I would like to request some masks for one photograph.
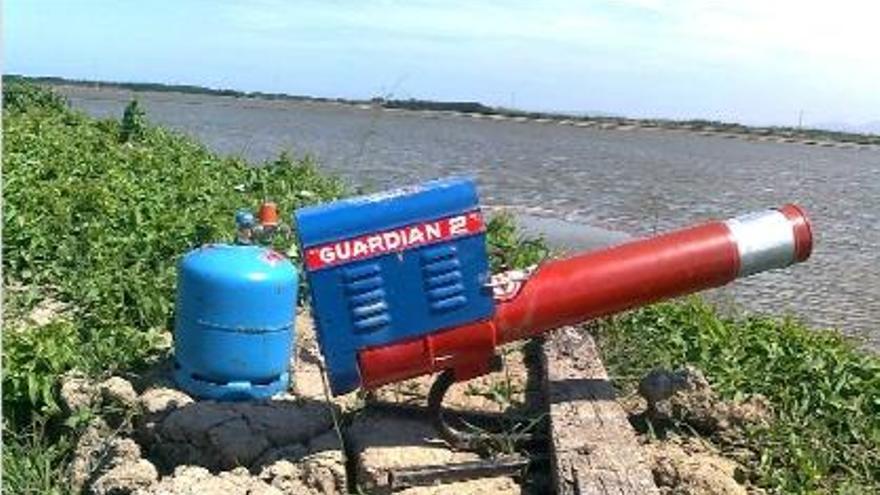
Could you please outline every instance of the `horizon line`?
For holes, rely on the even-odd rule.
[[[115,87],[135,92],[172,92],[182,94],[198,94],[269,100],[332,102],[354,105],[373,104],[379,103],[381,107],[428,111],[456,111],[462,113],[477,113],[487,115],[505,115],[513,117],[522,117],[559,119],[576,119],[634,124],[647,123],[677,127],[692,125],[722,126],[727,130],[753,131],[770,130],[801,133],[811,135],[818,133],[827,134],[837,138],[856,137],[878,138],[880,133],[831,129],[819,127],[780,125],[751,125],[738,122],[714,120],[706,118],[632,117],[606,112],[572,111],[558,110],[546,111],[530,110],[511,107],[487,105],[477,100],[437,100],[413,98],[403,99],[386,98],[382,96],[374,96],[369,99],[361,99],[344,97],[303,95],[298,94],[244,90],[206,86],[198,84],[68,78],[54,75],[31,75],[3,72],[2,79],[11,78],[52,85],[95,86]],[[435,108],[415,108],[404,106],[408,103],[414,105]]]

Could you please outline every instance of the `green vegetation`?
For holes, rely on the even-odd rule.
[[[3,450],[2,455],[4,491],[12,494],[61,495],[69,493],[63,467],[70,457],[73,439],[70,435],[55,436],[51,440],[47,438],[42,424],[34,424],[21,434],[8,427],[3,428]]]
[[[856,350],[836,333],[811,330],[791,319],[780,320],[762,316],[736,318],[722,317],[710,306],[697,298],[683,302],[660,304],[610,319],[596,326],[597,338],[606,364],[618,387],[631,392],[641,376],[654,367],[673,368],[691,364],[703,370],[715,389],[724,397],[734,400],[760,393],[772,403],[777,418],[771,426],[745,432],[744,445],[754,453],[749,469],[758,484],[780,493],[880,493],[880,358]],[[733,450],[738,446],[721,443],[722,448]]]
[[[237,207],[254,206],[264,197],[276,198],[284,212],[307,202],[339,197],[343,191],[339,183],[319,175],[309,160],[293,161],[284,156],[262,168],[252,167],[240,160],[215,157],[200,145],[164,129],[145,127],[133,109],[125,126],[113,121],[97,121],[56,105],[53,100],[27,86],[12,83],[4,88],[7,101],[18,102],[33,95],[34,104],[25,108],[7,107],[4,123],[4,285],[21,288],[11,293],[3,310],[16,321],[48,296],[69,305],[72,315],[68,323],[4,333],[4,411],[24,419],[33,411],[48,412],[56,408],[37,370],[56,373],[75,365],[90,371],[108,371],[141,363],[150,355],[149,335],[166,328],[172,311],[176,257],[201,243],[232,238],[232,214]],[[138,142],[119,145],[139,134]]]
[[[492,273],[511,269],[524,268],[536,264],[549,256],[549,250],[541,238],[525,238],[518,232],[512,216],[506,213],[502,213],[491,218],[487,225],[487,235],[489,239],[489,244],[488,248]]]
[[[233,239],[232,215],[238,207],[254,207],[263,198],[272,197],[285,212],[308,202],[332,199],[344,194],[340,182],[320,176],[309,159],[295,161],[284,156],[258,169],[238,159],[218,157],[187,138],[160,128],[145,126],[134,105],[126,126],[114,121],[97,121],[68,109],[54,93],[8,80],[4,86],[3,153],[4,182],[3,259],[5,293],[3,342],[4,486],[11,493],[44,492],[45,483],[64,483],[63,475],[45,473],[60,469],[69,449],[68,429],[59,423],[58,377],[73,367],[97,375],[141,367],[157,356],[157,336],[169,326],[174,297],[175,265],[179,255],[204,242]],[[54,322],[40,326],[26,318],[33,309],[49,300],[63,303],[67,310]]]
[[[469,113],[489,114],[498,114],[499,110],[482,104],[478,102],[454,101],[435,101],[414,99],[402,100],[378,98],[374,98],[371,103],[380,105],[385,108],[395,108],[420,111],[445,111]]]
[[[140,92],[150,91],[157,92],[172,92],[186,94],[194,94],[233,97],[239,98],[246,97],[273,100],[316,101],[338,101],[342,102],[348,100],[291,95],[279,93],[247,92],[229,89],[218,89],[192,85],[131,82],[115,82],[69,79],[58,77],[30,77],[12,74],[13,75],[4,75],[4,81],[23,82],[51,85],[66,85],[99,88],[111,88],[128,90]]]
[[[126,143],[134,141],[139,141],[144,138],[146,131],[146,120],[145,111],[139,105],[137,100],[132,100],[126,107],[123,114],[120,131],[120,140]]]

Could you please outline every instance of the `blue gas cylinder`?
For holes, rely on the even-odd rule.
[[[294,330],[298,283],[297,270],[288,259],[274,251],[259,246],[245,245],[210,244],[189,252],[179,263],[175,329],[175,378],[181,388],[198,397],[222,400],[240,400],[266,398],[286,389],[289,384],[289,367],[294,345]]]

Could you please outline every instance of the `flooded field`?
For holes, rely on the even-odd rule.
[[[880,262],[880,151],[869,149],[843,149],[745,140],[661,130],[605,130],[536,122],[518,122],[447,114],[398,111],[324,103],[265,101],[224,97],[159,93],[138,93],[150,120],[192,135],[217,151],[259,160],[277,156],[280,151],[315,155],[323,169],[342,177],[350,184],[372,190],[453,174],[470,174],[478,180],[484,204],[506,206],[532,217],[550,217],[551,232],[581,226],[588,237],[599,229],[640,236],[710,218],[721,218],[788,202],[799,202],[810,212],[818,238],[811,261],[784,271],[761,274],[714,294],[720,301],[749,309],[793,314],[816,325],[834,327],[880,350]],[[132,94],[126,91],[63,88],[73,105],[95,116],[118,118]]]

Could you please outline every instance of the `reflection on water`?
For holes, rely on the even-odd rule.
[[[449,115],[386,111],[329,104],[245,100],[223,97],[143,93],[137,94],[151,120],[191,134],[217,151],[242,155],[257,160],[275,156],[282,150],[316,155],[322,167],[355,185],[376,189],[452,174],[470,174],[478,179],[483,202],[638,236],[710,218],[722,218],[791,201],[803,204],[812,216],[817,237],[813,258],[807,263],[786,270],[758,275],[721,291],[721,298],[755,310],[792,313],[818,325],[838,327],[880,349],[880,331],[875,323],[880,315],[880,228],[880,151],[861,149],[842,149],[726,139],[679,132],[640,130],[602,130],[550,124],[497,121]],[[121,90],[65,89],[73,104],[94,115],[118,117],[131,94]]]

